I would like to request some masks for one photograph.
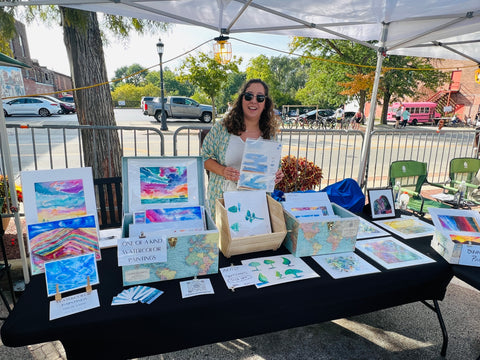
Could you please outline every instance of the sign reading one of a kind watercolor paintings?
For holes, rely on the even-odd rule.
[[[99,243],[97,213],[92,174],[91,168],[71,168],[65,169],[30,171],[23,171],[21,175],[30,257],[33,275],[43,273],[45,262],[94,252],[96,260],[101,259]]]

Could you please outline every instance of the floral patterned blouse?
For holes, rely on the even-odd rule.
[[[223,124],[223,121],[217,121],[212,127],[204,139],[202,147],[202,156],[204,161],[211,159],[216,160],[220,165],[225,165],[225,156],[228,146],[230,138],[230,134]],[[207,205],[214,222],[215,220],[215,199],[223,197],[224,177],[220,175],[210,172],[207,190]]]

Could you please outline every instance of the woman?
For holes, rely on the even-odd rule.
[[[363,115],[362,113],[359,109],[355,114],[353,120],[353,129],[355,130],[359,130],[360,126],[361,121],[362,123]]]
[[[204,140],[202,147],[202,155],[204,159],[204,168],[209,171],[209,180],[207,192],[208,205],[213,219],[215,219],[215,199],[223,197],[223,191],[236,191],[236,183],[239,179],[241,162],[246,139],[251,138],[256,139],[260,138],[267,139],[272,139],[275,135],[278,125],[274,116],[272,100],[269,96],[268,86],[261,79],[250,79],[242,88],[231,109],[223,120],[214,124]],[[279,182],[284,177],[280,169],[276,174],[275,183]]]

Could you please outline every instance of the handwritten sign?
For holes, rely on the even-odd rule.
[[[201,295],[210,294],[214,294],[214,291],[210,279],[195,279],[193,280],[180,282],[181,294],[182,292],[182,298],[186,298]]]
[[[50,320],[56,319],[95,308],[100,306],[99,301],[98,294],[97,290],[94,290],[90,293],[84,292],[82,293],[63,298],[58,302],[54,300],[50,302]]]
[[[480,246],[478,245],[470,245],[464,244],[462,247],[461,253],[460,255],[459,264],[480,267]]]
[[[250,285],[254,285],[256,283],[256,279],[253,275],[249,267],[245,265],[241,265],[237,266],[232,266],[221,268],[220,271],[228,288],[231,289],[242,287]]]
[[[165,237],[152,235],[148,235],[144,237],[128,238],[122,238],[118,240],[117,250],[118,260],[118,266],[134,265],[152,263],[167,262],[167,242]]]

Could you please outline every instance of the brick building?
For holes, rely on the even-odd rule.
[[[71,77],[57,72],[40,65],[37,60],[31,58],[24,24],[20,22],[16,21],[15,26],[17,34],[10,42],[10,48],[12,49],[14,58],[31,66],[31,68],[23,68],[22,71],[23,79],[25,90],[25,94],[29,95],[51,93],[55,93],[60,91],[73,89]],[[57,94],[53,94],[53,96],[57,96]]]

